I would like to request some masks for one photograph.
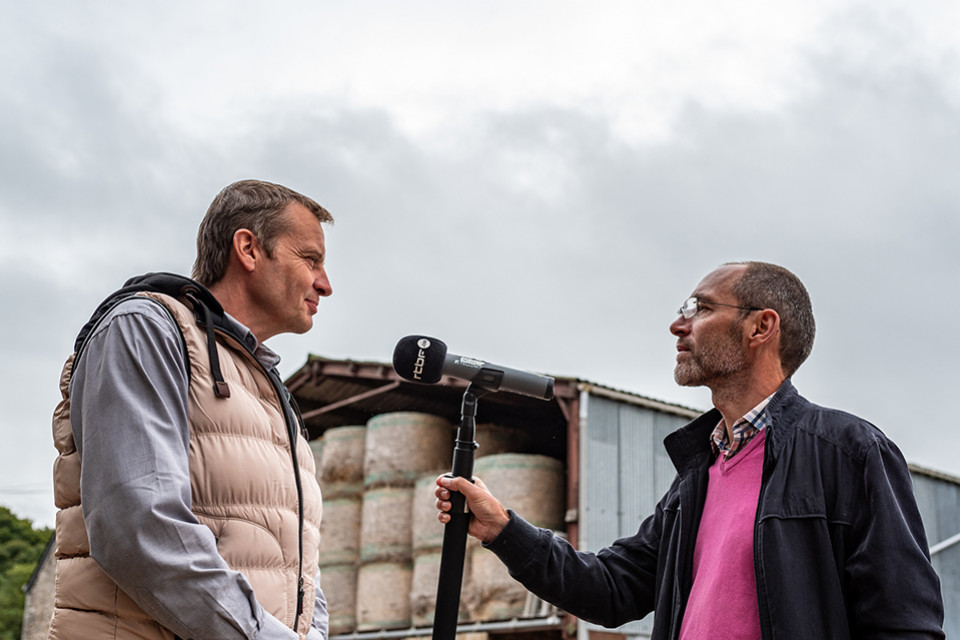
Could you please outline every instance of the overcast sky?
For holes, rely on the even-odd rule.
[[[793,381],[810,400],[858,413],[884,429],[911,462],[960,476],[960,431],[951,416],[958,375],[960,241],[960,4],[952,0],[612,2],[269,2],[196,2],[134,3],[0,0],[0,293],[4,344],[0,367],[0,503],[43,525],[53,524],[51,413],[58,399],[57,378],[77,332],[100,300],[133,274],[161,270],[189,273],[197,226],[213,195],[235,179],[258,178],[282,183],[317,199],[337,218],[326,234],[334,295],[323,302],[311,334],[274,338],[285,377],[303,365],[308,355],[388,362],[398,338],[419,332],[444,339],[452,351],[520,368],[587,380],[700,409],[711,406],[706,391],[677,388],[672,378],[676,342],[667,330],[678,306],[707,272],[726,260],[759,259],[786,265],[808,285],[818,322],[817,346]]]

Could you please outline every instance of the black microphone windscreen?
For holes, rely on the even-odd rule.
[[[423,336],[408,336],[401,339],[396,346],[393,356],[393,367],[397,374],[408,380],[432,384],[438,382],[442,376],[442,371],[447,351],[446,344],[440,340]]]

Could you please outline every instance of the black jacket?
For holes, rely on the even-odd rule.
[[[754,551],[760,620],[764,640],[799,639],[942,638],[943,607],[939,579],[930,563],[928,547],[906,463],[897,447],[872,425],[850,414],[820,407],[801,397],[788,379],[767,405],[771,423],[766,437],[763,476],[754,534]],[[655,612],[652,639],[676,639],[691,586],[693,550],[706,493],[708,469],[713,460],[709,435],[721,418],[714,409],[668,436],[663,442],[679,473],[671,487],[635,535],[618,540],[596,554],[575,552],[569,544],[511,514],[511,522],[489,546],[505,563],[513,576],[540,597],[581,618],[611,628]]]

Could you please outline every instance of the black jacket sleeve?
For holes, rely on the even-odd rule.
[[[552,531],[534,527],[511,511],[509,523],[497,538],[486,546],[502,560],[512,576],[537,596],[582,619],[608,627],[616,627],[630,621],[641,618],[654,609],[661,510],[659,505],[657,511],[642,524],[637,534],[617,541],[596,553],[578,552],[564,539],[554,536]]]
[[[862,494],[863,506],[850,531],[849,554],[845,569],[849,586],[851,618],[857,638],[944,638],[942,628],[944,613],[939,579],[930,561],[927,541],[918,509],[908,468],[898,448],[887,439],[880,438],[865,453],[862,472]]]

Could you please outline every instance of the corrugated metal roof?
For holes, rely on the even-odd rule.
[[[960,485],[960,477],[955,476],[939,471],[934,470],[913,464],[908,464],[909,470],[913,473],[919,475],[952,483],[956,485]]]
[[[595,383],[577,380],[578,388],[593,394],[633,405],[668,413],[690,419],[699,416],[703,411],[668,402],[658,400],[630,392],[616,389]]]

